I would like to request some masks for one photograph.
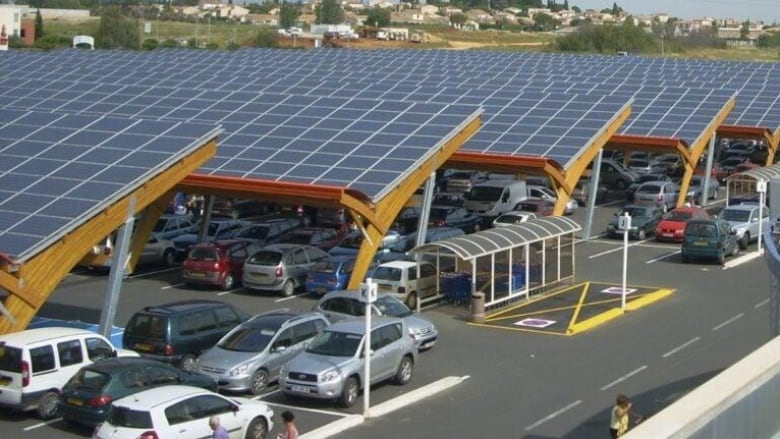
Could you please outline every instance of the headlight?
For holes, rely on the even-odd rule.
[[[249,368],[249,364],[245,364],[231,370],[229,374],[230,376],[234,376],[246,374]]]
[[[340,378],[340,374],[338,370],[331,370],[321,375],[320,380],[321,382],[325,383],[329,382],[334,381]]]
[[[286,378],[288,370],[287,371],[287,366],[285,363],[280,369],[279,375],[280,374],[279,378]]]

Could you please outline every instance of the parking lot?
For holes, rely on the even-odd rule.
[[[456,386],[342,433],[339,437],[398,437],[469,437],[493,434],[530,438],[568,437],[573,438],[602,437],[613,398],[618,391],[635,395],[636,406],[650,414],[664,407],[691,388],[768,340],[768,276],[763,260],[748,252],[722,266],[714,262],[681,263],[678,245],[647,240],[630,242],[628,284],[676,290],[669,298],[571,338],[475,327],[464,324],[470,313],[465,306],[439,305],[422,312],[438,326],[441,338],[434,348],[421,354],[410,385],[384,384],[372,387],[371,402],[373,407],[420,387],[451,377],[460,379]],[[188,298],[218,299],[229,302],[252,314],[282,308],[307,311],[316,303],[316,297],[300,293],[291,297],[249,291],[241,287],[227,291],[205,288],[191,289],[184,287],[178,266],[167,270],[147,265],[124,281],[116,322],[122,327],[140,307]],[[42,316],[98,322],[107,280],[105,273],[79,269],[69,275],[40,312]],[[622,240],[597,238],[576,246],[576,280],[621,285]],[[277,414],[290,407],[298,416],[298,429],[305,433],[352,414],[362,414],[362,400],[351,409],[341,409],[330,403],[283,399],[275,386],[259,397],[272,406]],[[42,438],[54,435],[65,438],[89,436],[90,431],[73,427],[58,419],[43,423],[32,415],[1,411],[0,429],[6,437]],[[597,207],[593,234],[601,233],[622,203],[618,201]],[[573,216],[582,224],[585,212],[582,208]]]

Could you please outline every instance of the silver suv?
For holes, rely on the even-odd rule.
[[[199,370],[215,379],[220,389],[235,392],[250,392],[255,395],[261,394],[271,381],[276,381],[280,367],[301,351],[330,324],[322,314],[314,312],[301,314],[283,310],[257,315],[235,328],[227,334],[212,348],[202,354],[199,358]]]
[[[366,323],[364,319],[351,319],[335,323],[314,340],[308,348],[295,357],[282,368],[279,378],[279,386],[285,397],[305,397],[317,399],[336,400],[344,407],[351,407],[356,401],[361,388],[365,385],[363,347]],[[415,342],[403,320],[390,317],[378,317],[372,320],[371,333],[371,385],[392,378],[398,385],[405,385],[411,380],[413,370],[418,354]]]

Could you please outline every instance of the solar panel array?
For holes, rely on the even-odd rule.
[[[44,248],[99,212],[107,204],[118,200],[219,134],[219,129],[213,125],[175,122],[142,121],[110,117],[96,117],[4,109],[0,114],[0,226],[0,250],[18,260],[24,260]]]

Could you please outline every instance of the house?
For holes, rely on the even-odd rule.
[[[438,6],[432,5],[423,5],[419,7],[419,10],[422,14],[427,15],[434,15],[438,14],[439,10]]]
[[[480,9],[473,9],[466,11],[465,15],[472,21],[479,24],[495,24],[495,20],[492,15],[488,12]]]
[[[247,18],[252,24],[259,25],[265,25],[274,27],[278,26],[278,17],[270,14],[248,14]]]

